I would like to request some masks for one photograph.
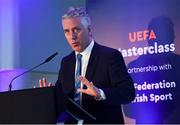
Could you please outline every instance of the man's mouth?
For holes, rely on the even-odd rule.
[[[76,47],[80,45],[78,42],[76,42],[71,44],[75,47]]]

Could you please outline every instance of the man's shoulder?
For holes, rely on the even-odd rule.
[[[95,47],[97,50],[98,51],[103,54],[107,54],[120,53],[117,49],[106,46],[98,44],[99,43],[95,43]]]
[[[71,53],[63,57],[62,61],[68,61],[73,60],[75,54],[76,53],[72,52]]]

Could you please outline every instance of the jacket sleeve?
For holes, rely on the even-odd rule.
[[[106,88],[102,89],[104,92],[106,96],[105,104],[106,102],[109,105],[115,105],[126,104],[134,100],[135,96],[135,91],[133,81],[129,74],[128,75],[127,69],[124,62],[123,58],[120,52],[118,51],[114,51],[112,55],[113,56],[110,56],[108,65],[108,69],[110,80],[112,87],[113,88]]]

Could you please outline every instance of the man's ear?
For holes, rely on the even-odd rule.
[[[91,36],[92,36],[92,29],[90,25],[88,27],[88,31]]]

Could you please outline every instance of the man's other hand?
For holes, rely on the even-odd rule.
[[[39,80],[39,86],[40,88],[45,87],[49,87],[54,85],[50,82],[47,84],[47,82],[46,78],[43,78]],[[36,86],[32,87],[35,88],[36,88]]]

